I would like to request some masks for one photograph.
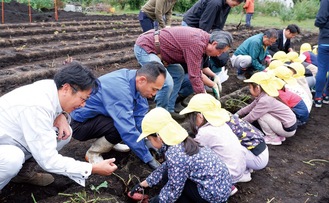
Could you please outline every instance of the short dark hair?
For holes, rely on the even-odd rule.
[[[268,38],[276,38],[277,39],[278,38],[278,34],[276,29],[268,29],[270,30],[266,30],[264,33],[264,37],[265,36]]]
[[[161,63],[154,61],[152,61],[145,64],[139,69],[137,71],[137,76],[141,76],[142,75],[146,77],[149,82],[155,82],[158,77],[160,74],[164,76],[165,79],[166,77],[166,69]]]
[[[300,28],[295,24],[292,24],[288,25],[286,29],[290,31],[290,32],[294,34],[295,33],[300,34]]]
[[[100,84],[99,80],[96,78],[90,69],[75,61],[72,62],[64,65],[54,76],[54,80],[57,87],[57,89],[61,89],[63,85],[67,83],[71,85],[74,88],[79,91],[79,90],[83,91],[86,90],[93,89],[93,93],[96,93]]]

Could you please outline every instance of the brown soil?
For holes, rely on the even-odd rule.
[[[41,20],[35,18],[33,23],[24,23],[26,19],[6,13],[6,24],[0,26],[0,95],[5,93],[19,86],[27,84],[40,79],[51,78],[60,65],[67,57],[71,56],[94,69],[97,76],[122,68],[138,68],[138,64],[133,54],[133,45],[135,40],[142,31],[135,15],[107,16],[86,16],[80,13],[69,13],[61,11],[59,15],[60,22],[54,22],[53,17],[46,18],[49,14],[38,13]],[[329,202],[329,155],[328,151],[329,143],[327,120],[328,104],[321,108],[312,110],[309,122],[298,130],[295,136],[286,140],[281,146],[269,146],[270,154],[270,162],[266,168],[253,173],[251,182],[237,184],[239,192],[229,199],[228,203],[239,202],[270,202],[274,203]],[[87,180],[85,189],[64,176],[55,175],[55,182],[47,187],[39,187],[26,184],[9,183],[2,191],[0,202],[33,202],[32,195],[38,203],[58,202],[84,202],[83,199],[78,200],[74,194],[86,191],[86,201],[94,199],[100,202],[131,202],[126,195],[126,191],[138,182],[137,177],[142,180],[152,171],[132,153],[111,152],[104,155],[106,158],[115,157],[118,168],[115,175],[107,177],[93,175]],[[246,86],[235,78],[236,74],[229,63],[228,66],[230,78],[223,85],[222,102],[224,107],[228,98],[240,96],[249,92],[239,90]],[[61,154],[82,160],[92,141],[83,142],[73,141],[62,150]],[[264,30],[264,28],[255,28],[251,30],[236,30],[236,25],[228,25],[224,28],[233,34],[235,48],[247,38]],[[317,43],[317,34],[305,31],[292,42],[296,51],[302,42]],[[98,193],[90,189],[91,185],[97,186],[105,181],[109,183],[107,188],[101,188]],[[158,193],[160,186],[145,191],[152,196]],[[319,159],[308,164],[304,161]],[[14,8],[18,9],[21,5],[15,3]],[[6,4],[5,8],[10,8],[10,4]],[[178,25],[179,21],[173,24]],[[237,109],[228,109],[234,111]]]

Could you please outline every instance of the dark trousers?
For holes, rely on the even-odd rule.
[[[85,141],[90,139],[99,138],[105,136],[106,140],[113,144],[116,144],[122,141],[122,140],[119,133],[116,128],[115,128],[113,119],[111,117],[107,117],[102,115],[98,115],[98,116],[89,119],[84,122],[78,122],[72,119],[71,126],[73,130],[73,138],[74,138],[80,141]]]
[[[176,202],[177,203],[207,203],[207,201],[201,198],[200,194],[199,193],[197,188],[197,184],[192,181],[188,179],[187,180],[185,183],[184,188],[181,195]],[[153,202],[152,200],[152,203],[156,203],[159,202],[159,199],[155,198]]]
[[[154,29],[154,21],[147,16],[144,12],[140,11],[138,18],[141,26],[143,30],[143,32],[145,32],[149,30]]]

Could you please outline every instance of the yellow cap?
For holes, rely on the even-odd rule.
[[[214,126],[220,126],[224,124],[226,122],[230,120],[229,114],[228,113],[225,109],[221,108],[221,103],[211,95],[205,93],[201,93],[201,94],[194,95],[189,102],[187,107],[183,109],[180,113],[181,115],[193,112],[199,112],[203,114],[203,115],[210,124]]]
[[[304,76],[305,72],[305,66],[304,68],[303,64],[295,62],[296,63],[292,63],[287,65],[286,66],[291,68],[295,70],[297,72],[292,76],[297,79],[298,78],[302,78],[306,76]]]
[[[277,52],[273,55],[272,60],[279,60],[283,62],[284,63],[289,61],[288,57],[287,59],[287,54],[283,51],[279,51]]]
[[[244,80],[244,82],[251,83],[255,83],[261,86],[262,88],[269,96],[276,97],[279,95],[278,89],[280,89],[283,87],[284,83],[283,81],[278,78],[275,77],[273,73],[272,75],[272,71],[268,71],[270,72],[258,72],[252,75],[250,79]]]
[[[291,51],[293,52],[289,52],[287,55],[287,59],[288,57],[289,61],[294,62],[299,62],[299,63],[303,62],[306,58],[307,57],[303,54],[302,54],[299,56],[297,52]]]
[[[300,48],[300,54],[301,54],[307,51],[312,51],[311,45],[308,43],[303,43]]]
[[[287,84],[291,84],[293,85],[297,84],[297,82],[295,78],[293,76],[293,72],[288,67],[284,66],[279,66],[281,67],[277,67],[274,71],[275,76],[276,76],[281,79],[285,81]]]
[[[268,70],[273,70],[278,67],[284,65],[284,63],[282,61],[278,60],[273,60],[274,61],[270,61],[272,62],[270,63],[268,68],[270,69]]]
[[[157,132],[165,144],[170,145],[176,145],[180,143],[185,140],[188,136],[188,134],[186,130],[181,126],[173,119],[168,111],[160,107],[156,107],[147,113],[142,121],[142,134],[138,137],[137,142],[138,142],[149,135]]]

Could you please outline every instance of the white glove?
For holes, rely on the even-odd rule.
[[[217,84],[219,92],[219,93],[223,91],[222,90],[221,82],[220,78],[216,75],[214,78],[214,81],[213,82]]]
[[[219,89],[217,84],[215,84],[212,88],[214,96],[215,96],[215,98],[219,100],[220,98]]]

